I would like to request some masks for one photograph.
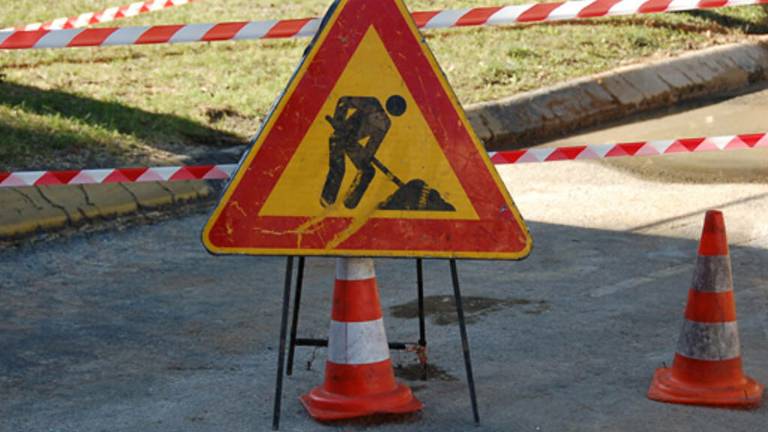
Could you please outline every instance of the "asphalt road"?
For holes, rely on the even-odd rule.
[[[558,162],[504,167],[500,170],[534,235],[534,253],[523,262],[459,262],[459,268],[469,315],[469,330],[482,422],[478,428],[472,423],[455,316],[449,298],[451,291],[447,261],[430,261],[426,263],[429,355],[433,378],[426,382],[416,380],[417,362],[413,353],[392,353],[398,372],[426,405],[423,413],[387,422],[351,422],[325,427],[310,420],[296,398],[322,381],[323,349],[298,348],[295,375],[286,380],[282,430],[601,431],[760,431],[768,424],[768,405],[749,412],[662,404],[644,398],[654,369],[672,360],[692,271],[703,214],[708,207],[724,210],[731,243],[744,365],[750,376],[768,383],[768,265],[768,185],[754,178],[733,180],[724,172],[705,180],[664,180],[657,171],[634,171],[601,162]],[[90,234],[0,252],[0,431],[260,431],[270,429],[284,258],[210,257],[197,240],[206,215],[195,216],[108,233]],[[376,260],[389,340],[416,341],[414,262],[407,260]],[[334,260],[309,258],[299,334],[308,337],[324,337],[328,325]],[[671,121],[666,116],[642,125],[632,137],[612,128],[587,142],[643,139]],[[739,156],[745,169],[760,168],[763,158]],[[737,98],[694,115],[728,111],[728,104],[741,104]],[[735,119],[710,132],[727,134]],[[688,132],[671,126],[670,133]]]

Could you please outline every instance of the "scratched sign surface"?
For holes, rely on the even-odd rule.
[[[528,255],[532,242],[523,220],[469,124],[462,109],[401,0],[341,0],[334,3],[291,82],[275,106],[203,231],[203,243],[210,252],[226,254],[439,257],[501,259],[520,259]]]

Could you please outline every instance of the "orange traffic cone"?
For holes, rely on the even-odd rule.
[[[423,406],[413,395],[409,388],[395,381],[382,315],[372,258],[338,258],[328,345],[328,358],[326,363],[324,384],[315,388],[301,397],[301,401],[312,417],[320,421],[338,420],[382,413],[408,413],[420,410]]]
[[[720,211],[708,211],[705,218],[692,285],[689,292],[684,321],[672,367],[657,369],[648,392],[649,399],[665,402],[688,404],[737,407],[750,407],[758,405],[761,401],[764,386],[743,374],[740,353],[740,346],[733,293],[731,267],[723,215]]]

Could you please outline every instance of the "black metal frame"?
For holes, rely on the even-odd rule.
[[[281,321],[277,371],[273,418],[273,430],[278,430],[280,421],[283,378],[284,365],[286,367],[285,352],[287,335],[288,315],[291,291],[293,267],[293,256],[287,257]],[[475,423],[479,423],[479,417],[473,373],[463,305],[460,289],[457,266],[455,259],[450,259],[450,265],[452,282],[457,313],[463,354],[471,404]],[[298,323],[304,275],[305,257],[301,256],[298,261],[297,277],[288,349],[287,367],[284,374],[291,376],[293,371],[295,346],[308,346],[323,347],[328,345],[328,339],[297,338]],[[427,380],[426,342],[426,328],[424,312],[424,294],[423,261],[420,257],[416,259],[419,330],[419,339],[416,345],[423,368],[422,373],[422,380]],[[415,345],[399,342],[390,342],[389,348],[395,350],[409,350]]]
[[[455,259],[450,259],[451,274],[455,300],[457,310],[462,347],[469,390],[470,399],[475,423],[480,423],[479,414],[478,410],[473,372],[471,361],[470,350],[464,315],[463,303],[461,295],[457,267]]]
[[[281,407],[284,361],[287,329],[287,320],[290,298],[290,293],[293,262],[293,256],[287,257],[284,289],[282,310],[279,347],[278,358],[273,416],[273,430],[279,430]]]

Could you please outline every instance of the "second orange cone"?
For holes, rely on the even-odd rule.
[[[648,393],[650,399],[664,402],[703,405],[741,407],[757,406],[762,400],[763,385],[743,374],[736,311],[733,293],[731,266],[723,216],[720,211],[707,211],[699,248],[696,268],[686,307],[684,321],[672,367],[657,369]]]

